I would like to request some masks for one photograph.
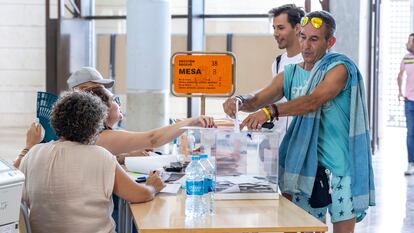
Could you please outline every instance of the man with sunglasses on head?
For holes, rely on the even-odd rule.
[[[272,23],[274,31],[273,35],[278,45],[279,49],[286,49],[286,51],[275,59],[272,65],[272,77],[275,77],[284,70],[284,66],[290,64],[297,64],[303,62],[299,41],[300,25],[300,20],[305,14],[302,8],[298,7],[294,4],[287,4],[274,8],[269,11],[269,15],[273,18]],[[265,108],[263,108],[251,114],[247,117],[251,123],[252,128],[258,127],[258,128],[271,118],[270,117]],[[293,118],[290,117],[285,117],[274,123],[275,130],[280,133],[280,143],[287,130],[288,126]],[[276,103],[286,102],[286,98],[283,98]]]
[[[294,116],[280,147],[279,154],[279,186],[284,196],[320,220],[325,221],[326,211],[330,213],[334,233],[354,232],[355,223],[362,220],[367,209],[375,204],[375,196],[370,146],[370,137],[363,79],[356,65],[347,56],[337,53],[327,51],[337,42],[334,34],[336,27],[335,19],[326,11],[315,11],[302,18],[301,22],[300,43],[304,62],[297,65],[287,65],[282,73],[278,74],[271,84],[262,91],[250,96],[243,96],[239,110],[249,112],[271,105],[266,109],[271,119],[277,120],[281,117]],[[223,105],[224,111],[234,118],[236,101],[234,97],[227,100]],[[241,127],[253,128],[252,123],[247,119],[242,122]],[[287,98],[288,102],[277,104],[271,104],[283,97]]]

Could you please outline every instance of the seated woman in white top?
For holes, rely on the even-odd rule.
[[[153,199],[155,195],[165,186],[157,173],[151,174],[147,180],[146,184],[138,184],[131,179],[120,166],[113,155],[103,147],[95,145],[96,138],[103,128],[108,108],[98,97],[86,92],[69,92],[60,97],[53,109],[51,115],[51,124],[60,140],[34,146],[23,159],[20,169],[25,175],[26,179],[23,191],[23,199],[30,209],[30,223],[33,233],[66,232],[115,232],[114,222],[111,216],[113,207],[112,192],[129,202],[145,202]]]

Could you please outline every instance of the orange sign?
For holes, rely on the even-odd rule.
[[[230,53],[216,54],[201,53],[197,54],[188,55],[188,53],[184,53],[182,54],[177,54],[173,55],[172,64],[173,68],[172,73],[172,84],[171,89],[173,94],[177,96],[201,96],[205,95],[220,96],[231,96],[234,92],[234,77],[233,68],[235,64],[235,59]]]

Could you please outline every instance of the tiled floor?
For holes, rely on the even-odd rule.
[[[410,233],[414,232],[414,176],[409,177],[405,177],[403,173],[407,166],[406,155],[405,136],[406,132],[405,129],[395,128],[385,128],[383,140],[381,140],[381,146],[373,158],[376,184],[376,194],[377,206],[370,209],[367,216],[361,223],[357,224],[355,233],[376,233],[380,232],[389,233]],[[0,157],[4,158],[11,162],[24,146],[25,140],[25,129],[1,129],[0,134]],[[330,226],[330,232],[332,232],[332,226]]]
[[[384,134],[384,138],[381,142],[380,150],[373,157],[376,187],[376,198],[377,206],[370,209],[366,218],[361,223],[357,224],[356,232],[360,233],[387,232],[393,232],[410,233],[414,232],[414,176],[404,176],[403,173],[407,166],[406,139],[405,140],[406,130],[399,128],[386,128]]]

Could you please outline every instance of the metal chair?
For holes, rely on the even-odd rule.
[[[29,218],[29,210],[26,204],[22,202],[20,206],[20,210],[19,227],[19,232],[22,233],[31,233],[31,230]]]

